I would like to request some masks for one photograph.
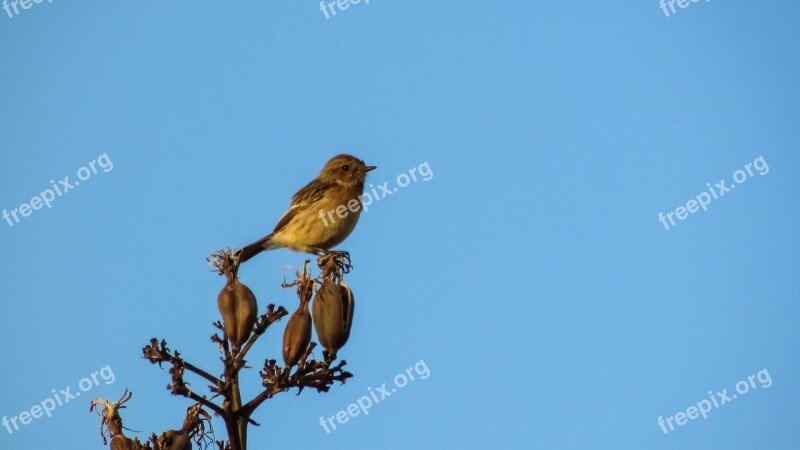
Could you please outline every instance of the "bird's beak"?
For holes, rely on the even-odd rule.
[[[373,170],[377,168],[376,166],[366,166],[365,168],[365,172],[368,172]]]

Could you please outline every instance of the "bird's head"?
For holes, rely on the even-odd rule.
[[[342,184],[355,185],[364,183],[368,172],[375,169],[375,166],[367,166],[364,161],[350,155],[345,154],[341,154],[332,158],[326,163],[321,172],[319,178],[324,181],[335,181]]]

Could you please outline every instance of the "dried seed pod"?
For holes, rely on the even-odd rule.
[[[240,282],[234,273],[228,275],[228,283],[220,292],[218,298],[218,305],[223,321],[225,336],[231,343],[234,351],[238,351],[242,345],[249,337],[257,319],[257,302],[254,294],[247,286]]]
[[[349,338],[353,318],[354,306],[354,297],[351,289],[342,282],[336,283],[329,278],[325,278],[314,299],[312,307],[313,321],[319,341],[326,351],[326,359],[332,360],[336,359],[337,351],[343,347]]]
[[[291,367],[297,364],[310,343],[311,339],[311,325],[312,321],[308,305],[308,299],[301,299],[299,307],[292,315],[288,321],[283,338],[283,359],[287,367]]]
[[[126,437],[122,434],[117,434],[111,439],[110,446],[110,450],[133,450],[133,441],[129,438]]]
[[[191,440],[188,431],[168,430],[158,437],[158,443],[159,447],[165,450],[192,450]]]
[[[192,450],[192,440],[196,443],[203,449],[202,443],[207,433],[206,428],[206,422],[210,428],[211,415],[203,410],[200,404],[195,404],[187,409],[187,414],[182,427],[180,430],[170,430],[166,431],[156,438],[156,442],[158,450]]]
[[[134,450],[134,441],[124,436],[122,420],[119,414],[119,410],[124,407],[123,405],[131,399],[132,394],[126,389],[119,401],[115,402],[97,398],[90,402],[90,411],[98,411],[102,418],[100,428],[104,443],[107,443],[106,435],[111,436],[110,445],[110,450]]]

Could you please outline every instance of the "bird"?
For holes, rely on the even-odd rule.
[[[320,255],[344,241],[353,231],[360,217],[364,187],[367,173],[378,167],[365,165],[363,160],[349,154],[340,154],[328,160],[317,177],[292,196],[290,207],[278,222],[272,233],[240,249],[236,256],[240,263],[247,261],[263,251],[284,248],[303,253],[311,253]]]

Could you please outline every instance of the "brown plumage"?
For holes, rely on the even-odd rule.
[[[357,224],[361,211],[361,198],[367,173],[377,167],[367,165],[361,160],[351,155],[341,154],[330,159],[323,168],[318,177],[297,192],[293,197],[289,209],[279,220],[272,233],[241,249],[237,256],[240,262],[245,262],[263,251],[281,248],[288,248],[297,252],[313,253],[328,250],[344,241],[351,233]],[[352,200],[357,202],[344,218],[326,214],[340,206],[347,206]]]

